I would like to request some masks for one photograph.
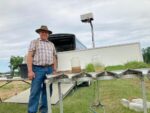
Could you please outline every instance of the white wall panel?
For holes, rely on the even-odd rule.
[[[140,44],[138,43],[132,43],[128,44],[116,45],[112,46],[102,47],[92,49],[80,50],[81,51],[77,50],[73,51],[61,52],[58,53],[58,70],[60,71],[71,70],[71,59],[74,57],[78,57],[80,61],[81,67],[83,70],[85,67],[88,63],[92,63],[92,58],[96,56],[97,63],[98,62],[99,62],[105,65],[105,66],[110,65],[114,65],[123,64],[129,61],[143,61],[143,59],[141,51]]]

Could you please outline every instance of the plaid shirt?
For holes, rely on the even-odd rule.
[[[29,50],[27,51],[32,52],[36,51],[35,52],[35,53],[33,57],[33,64],[36,65],[44,65],[42,66],[46,65],[50,65],[53,64],[53,58],[55,54],[56,56],[56,51],[55,47],[53,43],[47,40],[48,41],[44,41],[39,38],[38,39],[31,41],[29,48]]]

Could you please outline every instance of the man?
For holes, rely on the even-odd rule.
[[[47,26],[41,26],[41,28],[35,30],[39,35],[41,37],[35,40],[31,41],[28,52],[27,62],[28,68],[28,78],[32,81],[30,93],[28,108],[28,113],[36,113],[38,109],[39,101],[40,100],[41,100],[40,111],[42,113],[47,113],[47,103],[46,88],[46,84],[45,86],[44,81],[46,78],[46,74],[51,74],[52,72],[55,73],[56,71],[56,51],[53,43],[49,41],[48,42],[48,38],[49,34],[52,34],[52,31],[48,30]],[[52,91],[52,83],[50,87],[51,93]]]

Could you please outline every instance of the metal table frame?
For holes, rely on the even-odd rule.
[[[144,111],[144,113],[149,113],[147,112],[147,99],[146,99],[146,89],[145,88],[144,74],[141,71],[135,70],[134,69],[127,69],[127,70],[120,74],[120,76],[121,78],[126,78],[126,77],[124,77],[125,75],[130,75],[136,77],[140,79],[140,82],[141,82],[141,92],[142,92],[142,98],[143,98],[143,111]],[[129,76],[127,76],[127,79]],[[122,76],[122,77],[121,77]]]
[[[65,79],[67,78],[60,80],[54,79],[58,76],[56,75],[51,75],[50,77],[45,80],[46,85],[46,89],[47,95],[50,95],[50,91],[49,86],[51,83],[56,82],[58,83],[58,90],[59,96],[60,102],[59,100],[60,109],[60,113],[63,113],[63,99],[61,91],[61,83],[62,83],[66,82],[65,83],[78,81],[82,81],[82,82],[84,81],[95,80],[95,78],[93,79],[91,78],[90,80],[87,76],[87,79],[86,76],[84,80],[84,78],[80,78],[75,80],[69,79],[71,78]],[[130,72],[128,73],[129,72],[125,73],[124,72],[119,75],[133,74],[140,78],[141,82],[141,87],[143,99],[143,109],[144,113],[147,113],[147,106],[146,101],[147,103],[146,96],[146,91],[145,86],[144,77],[142,73],[138,74],[140,73],[135,73],[137,72],[134,70],[126,70]],[[47,96],[48,108],[48,113],[52,113],[51,98],[50,96]],[[97,78],[97,80],[102,80],[101,78]],[[134,71],[136,72],[134,73],[133,73]],[[120,76],[119,78],[121,78]]]
[[[56,75],[52,75],[47,79],[45,81],[46,85],[46,89],[47,95],[50,95],[50,91],[49,86],[51,83],[56,82],[58,83],[58,89],[59,99],[60,113],[63,113],[63,98],[61,88],[61,83],[75,83],[76,81],[81,82],[85,82],[93,80],[92,79],[88,77],[78,78],[76,79],[66,78],[59,80],[55,79]],[[50,96],[47,96],[48,108],[48,113],[52,113],[51,98]]]

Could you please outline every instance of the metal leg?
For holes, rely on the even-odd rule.
[[[143,101],[143,107],[144,113],[147,113],[147,104],[146,95],[145,84],[144,79],[145,78],[141,79],[141,85],[142,89]]]
[[[103,108],[103,113],[105,113],[105,106],[101,103],[100,94],[100,87],[98,79],[97,81],[97,87],[98,95],[97,93],[98,106],[102,108]]]
[[[93,90],[94,93],[93,95],[94,99],[94,104],[96,101],[96,81],[94,81],[94,92]]]
[[[94,112],[92,113],[96,113],[96,111],[92,108],[98,108],[99,107],[103,109],[103,113],[105,113],[105,107],[101,102],[100,97],[100,93],[99,95],[100,91],[99,88],[100,90],[99,81],[97,80],[95,81],[94,82],[94,89],[93,87],[94,91],[92,92],[94,92],[93,96],[94,98],[94,102],[90,108],[90,111]]]
[[[77,89],[77,81],[75,81],[75,85],[72,91],[73,92],[73,96],[74,94]]]
[[[90,110],[90,112],[92,112],[92,113],[98,113],[95,111],[94,106],[95,106],[95,102],[96,102],[96,81],[95,80],[93,81],[93,100],[91,101],[91,105],[90,105],[89,110]],[[93,101],[93,100],[95,100]]]
[[[58,87],[59,99],[60,109],[60,113],[63,113],[63,99],[61,89],[61,82],[58,82]]]
[[[49,86],[51,83],[47,80],[45,80],[46,86],[47,99],[48,107],[48,113],[52,113],[51,100],[50,94],[50,90]]]
[[[104,105],[101,104],[100,98],[100,94],[98,93],[100,93],[99,88],[99,81],[97,80],[95,80],[93,86],[94,84],[93,88],[94,92],[93,90],[94,94],[93,92],[94,102],[92,104],[91,108],[90,106],[90,111],[94,113],[98,113],[95,111],[95,107],[96,108],[100,107],[104,109],[104,113],[105,113]]]

